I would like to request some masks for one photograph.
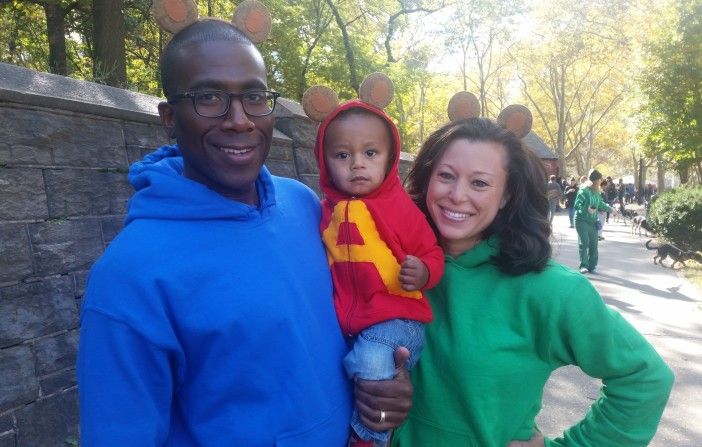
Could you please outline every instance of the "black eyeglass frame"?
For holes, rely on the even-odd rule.
[[[197,115],[207,118],[218,118],[226,115],[229,111],[231,107],[232,98],[238,98],[242,104],[242,108],[247,115],[254,117],[263,117],[272,114],[277,104],[277,99],[281,97],[281,93],[268,90],[259,90],[255,89],[237,93],[232,93],[220,90],[205,90],[175,94],[167,98],[167,103],[172,104],[182,99],[190,98],[193,108]],[[222,113],[217,115],[204,115],[199,112],[196,103],[196,97],[208,93],[224,94],[228,99],[227,105]],[[267,97],[272,96],[273,105],[267,113],[261,114],[257,113],[253,114],[246,110],[244,103],[241,98],[244,96],[253,93],[259,93],[266,94]]]

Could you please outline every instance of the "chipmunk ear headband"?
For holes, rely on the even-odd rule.
[[[303,109],[308,117],[315,121],[322,122],[339,104],[339,99],[337,94],[331,88],[324,86],[319,85],[308,88],[303,95],[302,102]],[[363,81],[359,90],[359,99],[364,102],[372,105],[382,110],[392,101],[394,94],[394,85],[387,75],[377,72],[368,75]]]
[[[256,44],[263,42],[270,35],[271,25],[271,17],[266,7],[257,0],[246,0],[237,6],[234,12],[232,22],[234,26],[243,32]],[[184,28],[198,20],[198,13],[196,3],[192,0],[154,0],[152,8],[152,13],[159,26],[170,33],[175,34]]]
[[[528,108],[522,105],[513,104],[506,107],[500,112],[497,118],[497,122],[503,127],[512,132],[520,138],[522,138],[530,132],[533,121],[532,115]],[[467,92],[458,92],[450,100],[447,108],[449,119],[453,121],[478,117],[480,113],[480,105],[478,99],[474,94]]]

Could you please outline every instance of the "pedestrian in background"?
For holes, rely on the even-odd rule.
[[[565,206],[568,212],[569,222],[569,228],[574,228],[574,212],[575,214],[574,204],[579,188],[575,177],[571,177],[569,185],[565,189],[564,198],[565,196]]]
[[[554,215],[557,210],[560,201],[563,195],[563,192],[560,185],[556,180],[556,175],[550,175],[547,185],[548,209],[548,217],[549,223],[552,223]]]
[[[575,210],[574,222],[578,237],[580,263],[579,268],[581,273],[591,273],[595,271],[598,261],[598,240],[596,222],[597,224],[597,212],[600,211],[612,210],[612,208],[604,202],[601,193],[602,174],[597,169],[592,169],[588,176],[588,181],[582,184],[577,194],[574,206]]]

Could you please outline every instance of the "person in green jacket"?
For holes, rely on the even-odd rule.
[[[613,212],[613,208],[606,203],[603,198],[601,192],[602,175],[597,169],[592,169],[588,175],[588,181],[583,184],[579,190],[574,203],[575,214],[574,219],[576,231],[578,235],[578,240],[580,264],[579,267],[581,273],[594,273],[598,262],[598,244],[599,240],[597,227],[598,211]]]
[[[652,439],[673,385],[674,374],[643,336],[617,312],[607,306],[585,276],[552,260],[549,240],[548,207],[541,161],[511,132],[486,119],[474,118],[451,123],[434,132],[422,146],[407,180],[408,192],[431,222],[445,255],[445,275],[437,286],[427,292],[434,314],[434,321],[426,327],[426,350],[411,375],[414,391],[413,406],[407,419],[392,436],[392,447],[463,447],[644,446]],[[541,408],[545,384],[554,370],[567,365],[575,365],[590,376],[602,379],[601,394],[583,418],[554,439],[542,437],[535,419]]]

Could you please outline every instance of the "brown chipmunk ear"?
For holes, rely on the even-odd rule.
[[[259,44],[267,39],[270,33],[272,24],[271,16],[266,6],[256,0],[246,0],[237,6],[234,12],[232,22],[236,27],[247,35],[255,44]]]
[[[198,13],[196,3],[192,0],[154,0],[152,7],[152,13],[158,25],[167,32],[174,34],[198,20]]]
[[[453,122],[459,120],[478,117],[480,114],[480,104],[478,98],[470,92],[462,91],[453,95],[449,102],[447,109],[449,120]]]
[[[308,117],[315,121],[322,122],[339,104],[338,94],[328,87],[319,85],[308,88],[305,92],[303,93],[302,103],[303,109]]]
[[[361,84],[359,91],[359,96],[360,100],[373,105],[378,108],[383,109],[391,103],[394,95],[394,85],[388,76],[383,73],[376,72],[368,75]]]
[[[532,126],[533,118],[529,109],[522,105],[514,104],[506,107],[501,111],[497,118],[497,122],[508,130],[512,132],[520,138],[522,138],[530,132]]]

